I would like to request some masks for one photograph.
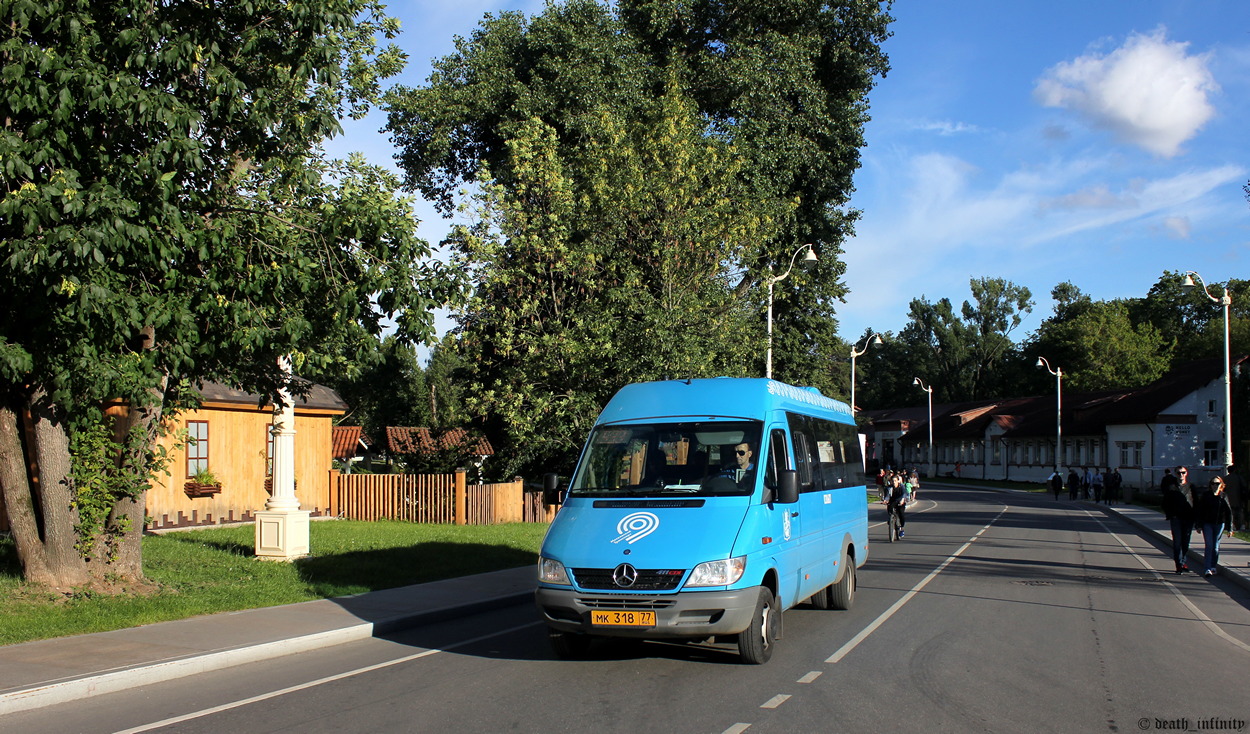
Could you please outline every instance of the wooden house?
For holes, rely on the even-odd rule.
[[[263,404],[258,396],[211,382],[201,386],[202,404],[198,410],[185,412],[170,423],[171,431],[159,441],[169,454],[168,475],[156,474],[147,496],[147,514],[151,519],[149,529],[250,521],[255,511],[263,509],[269,496],[273,445],[272,440],[273,406]],[[295,399],[295,467],[296,495],[302,508],[316,516],[329,514],[332,492],[332,419],[345,413],[347,406],[335,392],[324,386],[312,385],[307,397]],[[196,483],[197,472],[207,469],[214,477],[212,484]]]

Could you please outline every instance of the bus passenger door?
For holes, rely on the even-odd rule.
[[[815,442],[806,420],[799,416],[790,414],[790,431],[793,447],[793,457],[800,490],[799,501],[794,507],[793,513],[797,513],[802,522],[801,533],[796,533],[801,565],[799,600],[807,598],[830,583],[824,535],[824,517],[823,496],[816,471],[819,467],[815,452]]]
[[[787,606],[793,606],[803,599],[801,586],[803,559],[801,538],[802,518],[798,503],[784,504],[775,501],[779,484],[779,471],[791,468],[787,435],[785,429],[773,428],[769,436],[768,460],[765,476],[765,500],[770,516],[769,524],[773,547],[773,554],[778,561],[779,589],[783,603]]]

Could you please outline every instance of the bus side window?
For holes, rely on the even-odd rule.
[[[765,475],[765,503],[772,502],[775,491],[778,485],[779,471],[790,468],[787,450],[787,444],[785,431],[781,429],[773,429],[770,434],[768,453],[768,460]]]
[[[813,460],[812,443],[810,438],[805,432],[793,432],[796,468],[798,472],[798,477],[800,492],[809,492],[815,489],[813,473]]]

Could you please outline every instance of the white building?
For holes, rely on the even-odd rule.
[[[1058,463],[1065,475],[1069,469],[1119,470],[1127,487],[1147,488],[1157,485],[1166,466],[1187,465],[1198,482],[1223,469],[1224,436],[1223,363],[1218,359],[1189,363],[1142,389],[1062,394],[1062,446],[1056,463],[1056,399],[1054,395],[933,406],[933,446],[937,475],[1043,483]],[[867,434],[869,460],[879,466],[911,466],[927,471],[929,442],[928,406],[862,412],[870,422]],[[1234,381],[1247,379],[1242,367],[1250,363],[1250,355],[1233,358]],[[1243,461],[1250,453],[1250,441],[1243,441],[1233,449]]]

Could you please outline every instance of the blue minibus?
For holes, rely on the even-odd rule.
[[[849,609],[855,595],[856,571],[867,559],[867,499],[861,446],[849,406],[810,389],[766,379],[714,378],[641,383],[625,386],[612,398],[597,419],[566,489],[561,494],[555,474],[544,478],[546,502],[563,503],[543,541],[538,567],[537,605],[547,625],[553,649],[560,657],[580,657],[597,637],[735,642],[744,663],[767,663],[782,632],[782,612],[808,599],[818,609]]]

